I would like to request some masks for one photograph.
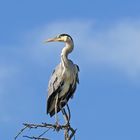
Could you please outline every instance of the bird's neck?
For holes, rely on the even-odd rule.
[[[62,65],[66,67],[68,63],[68,54],[72,52],[74,47],[74,43],[72,42],[66,42],[66,44],[64,48],[62,50],[61,55],[61,59]]]

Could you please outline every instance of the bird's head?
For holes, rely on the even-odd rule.
[[[53,38],[51,38],[45,41],[45,43],[50,42],[59,42],[72,43],[73,41],[72,37],[70,35],[66,34],[61,34]]]

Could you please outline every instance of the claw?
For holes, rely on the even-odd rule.
[[[69,120],[68,122],[66,122],[65,126],[68,127],[70,126]]]
[[[56,131],[58,132],[60,129],[60,125],[57,120],[55,124],[56,126]]]

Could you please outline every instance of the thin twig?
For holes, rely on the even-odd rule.
[[[28,126],[25,126],[25,127],[21,129],[19,133],[15,136],[15,140],[17,139],[19,135],[21,135],[24,130],[28,128]]]
[[[46,134],[44,133],[46,133],[51,129],[49,128],[41,134],[38,136],[41,137],[44,135]]]
[[[23,137],[36,140],[50,140],[46,138],[42,138],[33,136],[34,137],[28,136],[23,136]]]
[[[69,140],[73,139],[72,138],[75,134],[77,129],[74,130],[73,128],[70,128],[71,132],[72,132],[70,136]]]

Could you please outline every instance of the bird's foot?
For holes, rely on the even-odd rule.
[[[66,127],[70,126],[70,122],[68,122],[70,121],[66,122],[64,126],[66,126]]]
[[[59,131],[61,126],[60,125],[57,120],[55,124],[56,127],[57,128],[55,128],[57,132]]]

